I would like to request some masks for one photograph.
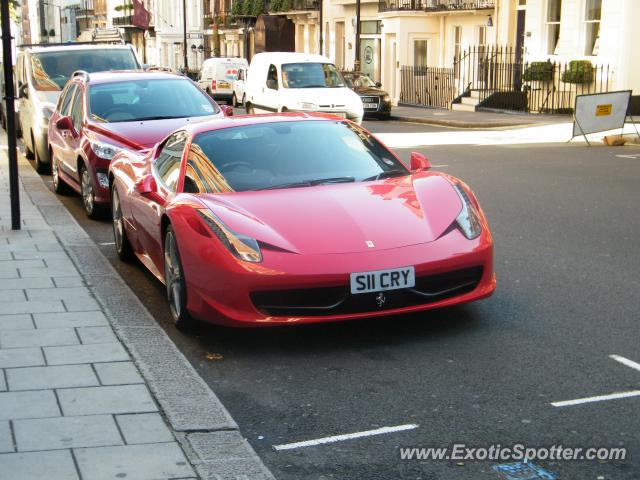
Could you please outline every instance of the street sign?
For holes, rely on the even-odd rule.
[[[586,136],[587,134],[600,132],[624,127],[632,91],[623,91],[580,95],[576,96],[574,112],[573,138],[580,135]]]

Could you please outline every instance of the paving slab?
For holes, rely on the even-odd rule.
[[[98,386],[99,382],[93,370],[90,365],[67,365],[63,366],[56,366],[34,367],[10,369],[6,369],[7,380],[10,391],[32,390],[94,386]]]
[[[29,418],[38,418],[55,417],[61,415],[53,390],[42,390],[40,391],[14,392],[6,392],[0,393],[0,420],[11,420]]]
[[[15,289],[40,288],[51,288],[55,286],[51,278],[49,277],[38,277],[34,278],[24,278],[0,279],[0,290]]]
[[[6,349],[10,348],[33,347],[61,346],[66,345],[76,345],[80,343],[75,331],[73,328],[62,328],[58,329],[30,330],[18,330],[0,331],[0,348]]]
[[[34,329],[34,326],[31,315],[27,314],[15,314],[13,315],[0,315],[0,331],[9,330],[13,330]]]
[[[21,300],[9,301],[1,303],[2,314],[17,314],[32,313],[55,312],[62,312],[66,310],[63,304],[60,300],[39,301],[37,300],[30,301]]]
[[[83,344],[109,343],[118,342],[117,338],[111,327],[107,326],[102,327],[98,326],[99,327],[82,327],[76,329],[82,343]]]
[[[163,443],[176,441],[173,435],[167,427],[161,415],[156,413],[141,414],[117,415],[116,420],[127,444]]]
[[[39,366],[45,364],[41,349],[39,348],[17,348],[15,349],[0,349],[0,368],[13,368],[20,367]]]
[[[185,479],[197,477],[177,443],[157,443],[159,444],[136,445],[83,449],[74,450],[77,461],[83,480],[105,480],[122,479],[151,480],[175,478]]]
[[[93,365],[102,385],[119,385],[145,383],[133,362],[115,362],[113,363],[100,363]]]
[[[123,441],[112,415],[92,415],[90,416],[70,416],[53,418],[17,420],[13,422],[13,427],[18,451],[32,451],[61,449],[85,447],[94,447],[122,445]]]
[[[120,343],[107,343],[105,344],[77,345],[73,346],[46,347],[43,349],[48,365],[78,364],[87,363],[109,362],[129,360],[129,355]]]
[[[9,421],[2,420],[4,421],[0,421],[0,453],[9,453],[15,451]]]
[[[0,480],[79,480],[76,468],[70,450],[58,450],[56,451],[19,453],[7,454],[0,454]]]
[[[0,369],[0,392],[5,391],[7,390],[7,386],[5,378],[5,374],[3,369]]]
[[[33,314],[35,324],[38,329],[53,328],[75,327],[96,326],[104,326],[110,324],[102,311],[92,311],[88,312],[75,312],[53,313]]]
[[[64,415],[88,415],[156,412],[158,409],[145,385],[123,385],[121,386],[107,386],[80,388],[62,389],[57,391],[59,401]]]

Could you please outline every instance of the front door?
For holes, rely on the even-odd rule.
[[[517,11],[516,39],[515,58],[515,65],[514,86],[516,91],[520,91],[522,86],[522,67],[524,50],[525,30],[525,20],[526,10],[521,9]]]

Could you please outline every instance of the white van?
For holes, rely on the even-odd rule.
[[[281,52],[267,52],[256,54],[253,58],[247,75],[246,88],[246,104],[247,114],[290,111],[300,111],[329,113],[346,118],[360,124],[363,117],[363,105],[359,96],[345,85],[342,77],[336,67],[327,57],[312,54]]]
[[[214,57],[204,61],[197,81],[198,85],[212,97],[216,100],[222,100],[230,104],[233,96],[233,82],[240,68],[248,68],[248,63],[246,59],[242,58],[230,58]]]

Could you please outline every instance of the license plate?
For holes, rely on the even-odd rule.
[[[363,104],[364,108],[374,109],[377,109],[378,105],[375,103],[365,103]]]
[[[228,82],[224,82],[220,81],[222,82],[218,82],[218,88],[230,88],[230,84]]]
[[[357,273],[351,273],[350,277],[351,289],[351,294],[358,294],[415,287],[415,270],[413,266],[401,268]]]

